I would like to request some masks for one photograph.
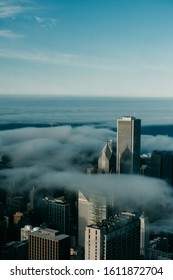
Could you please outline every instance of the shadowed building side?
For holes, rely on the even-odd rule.
[[[110,217],[98,223],[92,224],[87,226],[85,230],[85,260],[136,260],[140,259],[141,241],[140,242],[141,236],[141,226],[140,217],[138,214],[127,212],[122,212],[121,214]]]

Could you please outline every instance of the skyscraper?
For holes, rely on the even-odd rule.
[[[104,220],[99,223],[87,226],[85,232],[85,260],[124,260],[122,259],[129,260],[136,260],[140,258],[140,220],[139,215],[129,212],[122,212],[120,215],[116,215],[108,219]]]
[[[102,149],[98,159],[98,173],[115,173],[115,153],[114,144],[112,140],[110,140],[104,145],[103,149]]]
[[[126,116],[128,117],[123,117],[117,120],[117,142],[116,163],[116,172],[118,173],[133,174],[138,174],[140,170],[140,136],[141,120],[134,117],[132,117]]]
[[[79,191],[78,200],[78,245],[84,247],[85,239],[85,230],[86,226],[92,223],[96,223],[104,219],[106,219],[107,215],[107,206],[106,199],[103,195],[97,194],[97,197],[94,193],[89,196],[84,195],[81,191]]]
[[[69,234],[70,218],[70,205],[66,200],[65,202],[64,197],[60,197],[55,199],[50,199],[46,198],[42,199],[41,204],[40,213],[42,216],[42,222],[44,223],[48,223],[52,229],[58,230],[62,233],[67,234]]]

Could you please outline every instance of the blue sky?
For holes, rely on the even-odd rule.
[[[113,96],[136,96],[171,97],[173,92],[173,0],[168,0],[0,0],[0,94],[46,95]]]

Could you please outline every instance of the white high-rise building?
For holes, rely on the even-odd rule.
[[[96,223],[100,221],[101,221],[107,217],[107,213],[106,198],[103,196],[99,194],[97,196],[93,194],[93,195],[88,196],[84,195],[81,191],[79,191],[78,198],[78,245],[84,247],[85,239],[85,230],[86,226],[92,223]]]

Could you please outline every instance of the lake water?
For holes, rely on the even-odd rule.
[[[84,124],[91,125],[98,127],[107,127],[111,129],[116,129],[116,119],[123,116],[134,116],[141,119],[142,129],[143,133],[149,133],[157,134],[159,130],[161,134],[173,135],[173,99],[166,99],[162,98],[158,99],[150,98],[117,98],[81,97],[83,98],[77,97],[35,97],[27,96],[29,97],[17,96],[0,96],[0,130],[19,128],[27,126],[44,127],[52,125],[66,125],[79,126]]]

